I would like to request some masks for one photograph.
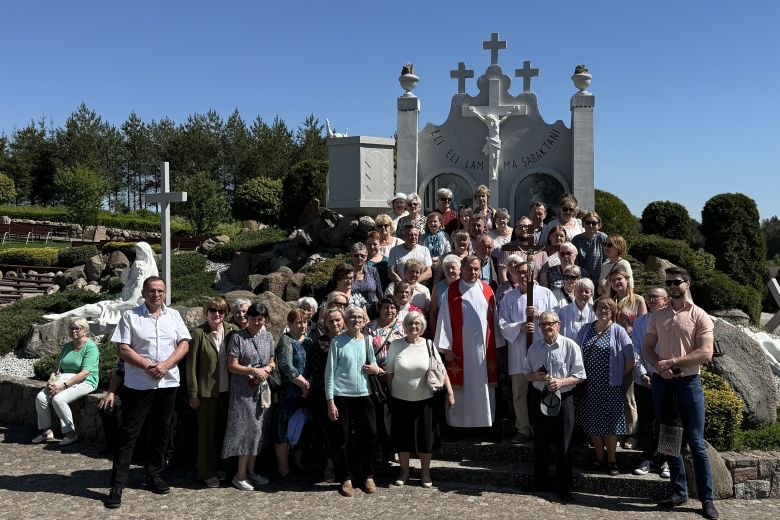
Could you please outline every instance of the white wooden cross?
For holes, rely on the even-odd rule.
[[[162,271],[161,276],[164,280],[166,284],[166,305],[170,305],[171,301],[171,279],[170,274],[171,244],[170,221],[170,204],[174,202],[187,202],[187,192],[170,192],[169,169],[169,163],[164,161],[161,165],[160,182],[160,192],[152,194],[145,194],[145,201],[151,203],[157,203],[160,209],[161,229]]]
[[[458,93],[465,93],[465,82],[466,78],[474,78],[474,71],[465,68],[465,62],[458,62],[458,69],[450,71],[450,78],[458,78]]]
[[[780,305],[780,286],[775,278],[772,278],[767,284],[770,291],[776,302]],[[765,326],[765,328],[768,332],[773,333],[780,327],[780,312],[775,314]]]

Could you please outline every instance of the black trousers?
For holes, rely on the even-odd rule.
[[[330,445],[330,451],[334,459],[334,466],[335,476],[338,482],[343,482],[359,476],[364,479],[374,475],[374,452],[377,434],[375,408],[370,396],[356,397],[349,397],[335,396],[334,403],[338,409],[339,417],[337,421],[329,421],[328,434],[327,438]],[[351,435],[351,424],[354,425],[354,435]]]
[[[655,413],[651,389],[635,383],[634,389],[638,415],[637,431],[639,438],[639,447],[642,451],[644,459],[648,460],[652,460],[657,467],[664,462],[665,458],[657,453],[659,429],[659,425],[655,418]]]
[[[570,492],[572,483],[572,464],[571,441],[575,420],[573,392],[568,392],[561,395],[561,408],[558,416],[550,417],[542,414],[540,408],[541,392],[530,384],[529,391],[531,404],[529,409],[534,430],[534,483],[538,490],[550,488],[551,480],[549,473],[550,448],[555,447],[557,454],[556,485],[558,493]]]
[[[147,416],[149,420],[150,435],[146,468],[148,476],[159,475],[165,468],[165,455],[169,440],[171,419],[175,404],[177,387],[148,390],[138,390],[125,387],[122,392],[123,404],[122,419],[117,450],[114,457],[111,475],[111,487],[125,488],[127,481],[129,468],[134,448]]]

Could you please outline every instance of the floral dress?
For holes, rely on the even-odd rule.
[[[609,360],[611,349],[610,340],[611,336],[609,327],[603,334],[599,335],[596,330],[595,324],[591,324],[582,345],[583,359],[587,378],[587,394],[584,400],[584,406],[580,406],[579,421],[582,425],[586,435],[596,436],[613,435],[624,435],[628,434],[624,410],[624,402],[622,385],[610,386]]]
[[[404,337],[404,335],[401,322],[397,320],[391,325],[384,327],[380,327],[377,320],[372,320],[366,327],[365,333],[372,336],[372,347],[375,353],[377,363],[380,367],[384,367],[386,362],[387,354],[390,344],[395,340]]]

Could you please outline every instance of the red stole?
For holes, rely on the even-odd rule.
[[[451,385],[458,388],[463,388],[463,317],[462,296],[459,285],[460,279],[449,284],[447,292],[447,301],[450,315],[452,338],[452,351],[455,359],[447,364],[447,370]],[[494,330],[495,296],[490,286],[482,281],[478,280],[481,285],[484,297],[488,303],[487,324],[487,333],[485,338],[488,385],[494,387],[497,383],[497,374],[496,351]]]

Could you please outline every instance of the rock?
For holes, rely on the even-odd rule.
[[[329,227],[335,227],[339,221],[343,219],[342,215],[330,209],[326,208],[322,208],[320,212],[320,217],[324,224]]]
[[[303,260],[306,255],[306,246],[296,241],[288,240],[289,241],[282,242],[275,245],[273,251],[276,256],[282,257],[293,262],[298,262]]]
[[[88,259],[84,267],[84,271],[87,281],[98,281],[103,271],[106,267],[105,263],[102,256],[98,254]]]
[[[55,277],[55,283],[63,287],[68,286],[72,284],[78,279],[85,279],[85,266],[76,266],[65,271]]]
[[[312,197],[304,208],[298,219],[298,227],[305,229],[309,229],[315,225],[319,225],[321,221],[320,216],[320,204],[318,199]]]
[[[234,290],[236,291],[231,291],[224,294],[223,297],[231,308],[236,299],[240,298],[244,298],[254,302],[257,296],[257,295],[250,291],[244,290]]]
[[[207,320],[202,307],[191,307],[173,306],[180,314],[185,324],[188,328],[192,328],[202,324]]]
[[[248,275],[263,271],[261,266],[269,264],[274,255],[272,252],[257,254],[242,252],[236,252],[227,271],[226,276],[233,285],[248,289]]]
[[[101,290],[101,286],[99,285],[90,283],[84,287],[84,290],[97,294],[99,294]]]
[[[62,318],[57,320],[42,324],[33,324],[28,332],[27,336],[22,340],[21,347],[17,352],[17,356],[25,358],[38,358],[43,357],[53,352],[59,352],[62,345],[70,340],[68,328],[70,322],[70,318]]]
[[[37,271],[31,270],[24,275],[24,279],[25,278],[37,277],[39,274]]]
[[[750,317],[746,313],[739,309],[730,309],[726,310],[711,311],[710,315],[724,320],[734,325],[748,326],[750,322]]]
[[[288,282],[293,277],[293,273],[288,267],[281,267],[279,270],[268,275],[264,279],[255,290],[256,293],[260,293],[268,291],[271,292],[281,299],[285,299],[285,289]]]
[[[83,278],[77,278],[70,286],[70,287],[78,289],[84,289],[87,285],[87,281]]]
[[[45,292],[45,294],[49,295],[60,291],[60,286],[58,285],[54,285],[49,287],[48,287]]]
[[[369,216],[361,216],[358,221],[358,230],[364,234],[367,233],[375,228],[375,223],[374,219]]]
[[[0,218],[0,223],[2,223],[4,225],[10,225],[11,223],[11,218],[7,216],[3,216],[1,217]]]
[[[710,462],[713,480],[713,495],[716,500],[720,499],[733,498],[734,488],[731,474],[727,467],[723,457],[705,440],[705,444]],[[683,461],[685,468],[688,492],[691,497],[696,497],[695,473],[693,467],[692,456],[686,444],[683,454]]]
[[[12,292],[16,292],[16,289],[13,287],[5,285],[0,285],[0,292],[7,292],[11,293]]]
[[[291,241],[299,244],[306,248],[310,247],[313,241],[310,234],[302,229],[295,229],[287,238]]]
[[[744,413],[744,424],[751,429],[774,424],[777,418],[778,393],[770,367],[758,343],[735,327],[723,320],[716,320],[714,332],[715,344],[724,355],[713,358],[714,372],[722,376],[728,381],[745,404]]]
[[[268,275],[256,274],[251,274],[248,278],[248,283],[250,290],[254,292],[267,276]]]
[[[272,334],[274,339],[274,345],[278,340],[282,331],[286,325],[286,318],[288,313],[294,306],[285,302],[285,301],[269,291],[259,294],[253,294],[252,292],[241,290],[227,292],[223,297],[231,307],[237,298],[245,298],[255,303],[262,303],[268,309],[269,317],[266,327]]]
[[[102,241],[107,240],[108,236],[107,234],[107,230],[105,226],[96,226],[93,231],[92,236],[92,242],[98,242]]]
[[[358,225],[358,221],[347,218],[343,218],[332,228],[326,229],[320,232],[319,236],[320,240],[325,246],[338,247],[342,247],[348,237],[357,230]]]
[[[19,278],[18,273],[17,273],[14,271],[9,271],[5,273],[5,278]]]
[[[284,257],[280,256],[273,256],[271,259],[268,271],[274,272],[277,271],[283,267],[287,267],[286,268],[292,264],[292,261]]]
[[[316,253],[308,257],[308,258],[304,264],[298,271],[302,273],[306,273],[311,266],[315,264],[325,260],[320,254]]]
[[[0,272],[0,279],[2,279],[4,275],[3,274],[1,270]]]
[[[733,498],[738,499],[745,499],[752,500],[769,498],[770,494],[771,483],[767,480],[748,480],[748,481],[734,485],[734,489]]]
[[[26,300],[35,298],[43,295],[43,293],[21,293],[20,298],[22,300]]]
[[[259,225],[257,221],[255,220],[244,220],[246,221],[242,221],[242,228],[246,228],[250,231],[256,231],[259,229]]]
[[[285,299],[289,301],[297,301],[301,296],[301,292],[303,287],[303,283],[305,278],[305,273],[300,273],[300,272],[292,275],[286,286],[285,293]]]
[[[648,274],[655,274],[661,280],[665,280],[665,269],[675,265],[667,260],[651,255],[649,255],[645,263],[645,268]]]
[[[212,238],[216,243],[225,244],[230,242],[230,237],[226,235],[219,235]]]
[[[127,257],[123,252],[119,251],[115,251],[110,254],[108,261],[106,263],[106,269],[112,271],[128,268],[130,265],[129,259]]]

